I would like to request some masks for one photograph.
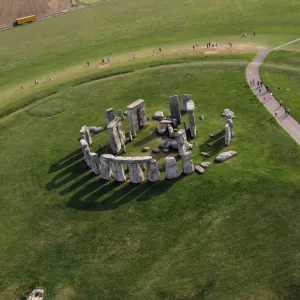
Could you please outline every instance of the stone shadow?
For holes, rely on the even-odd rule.
[[[154,129],[152,133],[141,140],[136,142],[134,145],[137,146],[143,146],[147,143],[159,137],[160,136],[156,133],[156,129],[155,131]]]
[[[93,182],[71,196],[71,198],[67,201],[66,206],[81,210],[94,211],[104,211],[117,209],[120,206],[128,203],[133,200],[140,201],[146,201],[167,191],[175,183],[182,177],[180,177],[176,180],[162,180],[155,183],[147,181],[141,184],[133,184],[129,182],[119,183],[112,179],[111,181],[106,181],[101,179],[93,181]],[[110,194],[105,199],[99,202],[99,198],[106,194]]]
[[[200,152],[206,152],[211,156],[212,156],[222,151],[225,147],[225,132],[226,131],[222,130],[221,131],[215,134],[213,138],[210,138],[207,140],[202,144],[199,147]]]

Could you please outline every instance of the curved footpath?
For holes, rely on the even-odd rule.
[[[261,89],[261,95],[259,92],[259,87],[257,87],[257,81],[261,81],[259,73],[259,69],[264,60],[267,56],[273,49],[264,49],[260,50],[253,60],[247,67],[246,72],[246,76],[248,84],[250,84],[250,81],[254,79],[255,81],[255,85],[250,85],[250,87],[254,93],[263,105],[267,108],[270,113],[274,116],[276,110],[278,113],[276,120],[290,135],[299,145],[300,143],[300,126],[294,118],[286,114],[284,108],[280,106],[278,101],[269,93],[268,94],[264,85]],[[264,97],[267,99],[264,102]],[[281,47],[281,46],[278,47],[274,49]]]

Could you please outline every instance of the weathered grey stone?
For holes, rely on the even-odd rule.
[[[159,120],[159,121],[163,120],[164,116],[164,115],[163,111],[159,111],[155,112],[155,114],[153,116],[154,121],[155,120]]]
[[[170,125],[168,125],[168,133],[171,139],[172,138],[174,137],[174,131],[172,126]]]
[[[169,153],[171,151],[168,149],[163,149],[164,154],[165,153]]]
[[[190,134],[192,138],[195,138],[196,136],[196,124],[195,120],[194,105],[194,101],[191,105],[191,101],[193,100],[191,100],[187,102],[187,109],[189,124]]]
[[[160,151],[160,149],[158,148],[156,148],[152,150],[152,153],[159,153]]]
[[[156,160],[152,159],[150,163],[147,164],[148,170],[148,180],[151,182],[155,182],[160,180],[160,175],[159,166]]]
[[[123,112],[123,115],[128,116],[128,111],[124,111],[126,112]]]
[[[101,178],[107,180],[111,180],[112,173],[111,166],[111,161],[113,160],[114,156],[109,154],[102,154],[100,158],[100,162]]]
[[[235,117],[233,112],[229,109],[224,109],[224,113],[223,113],[226,118],[230,118],[231,119]]]
[[[122,164],[115,160],[111,162],[111,164],[113,176],[117,182],[122,182],[126,181],[126,178]]]
[[[191,110],[195,110],[195,105],[193,100],[190,100],[186,103],[187,111]]]
[[[222,162],[236,155],[238,153],[235,151],[226,151],[228,152],[223,152],[218,155],[215,159],[215,161],[220,162]]]
[[[171,144],[172,148],[177,149],[178,149],[179,146],[177,140],[173,140]]]
[[[230,133],[232,139],[234,135],[234,127],[233,120],[231,119],[226,119],[226,123],[228,124],[230,128]]]
[[[89,156],[90,156],[91,168],[92,172],[97,175],[101,174],[100,173],[100,161],[98,156],[97,153],[90,153]]]
[[[191,174],[189,173],[194,172],[194,167],[192,157],[192,153],[190,152],[186,152],[181,156],[182,160],[182,165],[183,173],[186,174]]]
[[[205,169],[199,165],[196,165],[195,168],[196,172],[201,173],[199,174],[203,174],[205,171]]]
[[[200,165],[201,167],[205,169],[209,167],[211,164],[210,162],[202,162]]]
[[[182,109],[185,113],[187,110],[187,103],[190,99],[191,101],[191,96],[188,94],[183,94],[182,97]]]
[[[229,146],[231,140],[231,136],[229,124],[226,124],[225,127],[225,145],[228,146]]]
[[[137,163],[135,164],[142,163],[146,163],[151,162],[152,158],[152,156],[143,156],[133,157],[117,156],[115,157],[111,156],[113,157],[112,160],[114,160],[120,163],[124,164]]]
[[[187,153],[187,144],[188,144],[187,142],[185,130],[182,129],[178,131],[177,141],[178,145],[178,150],[179,156],[182,156],[186,151]]]
[[[108,136],[109,134],[110,145],[113,153],[115,154],[119,153],[122,149],[122,147],[125,143],[125,134],[124,136],[120,135],[119,128],[120,119],[119,117],[115,117],[108,125],[107,128]],[[123,139],[123,137],[124,138],[124,142]]]
[[[103,127],[96,127],[96,128],[93,133],[96,134],[101,132],[105,130],[104,129]]]
[[[151,149],[148,147],[143,147],[141,151],[143,152],[147,152]]]
[[[92,165],[90,155],[90,149],[88,146],[83,149],[84,159],[89,168],[91,168],[91,163]]]
[[[205,157],[210,157],[210,154],[206,152],[200,152],[201,155]]]
[[[170,108],[171,116],[176,119],[178,124],[182,123],[181,122],[181,117],[179,104],[179,100],[177,95],[173,95],[169,97]]]
[[[161,143],[160,147],[164,149],[168,149],[170,148],[172,144],[172,140],[168,139],[163,139],[161,142]]]
[[[118,117],[122,120],[120,121],[124,120],[124,115],[122,110],[120,109],[118,109],[118,113],[117,111]]]
[[[167,125],[165,124],[158,124],[157,129],[158,134],[162,135],[165,134],[165,133],[167,129]]]
[[[115,116],[114,111],[112,108],[110,108],[106,110],[106,114],[107,126],[113,119],[114,121]]]
[[[30,294],[28,298],[26,299],[29,300],[43,300],[44,293],[44,289],[34,289]]]
[[[98,128],[95,126],[89,126],[88,128],[90,133],[92,133]]]
[[[160,124],[171,125],[172,124],[172,120],[168,118],[163,119],[161,122],[160,120]]]
[[[177,127],[178,126],[177,121],[176,119],[172,119],[172,125],[174,128],[174,132]]]
[[[129,141],[131,142],[133,139],[131,131],[130,130],[127,134],[128,140]]]
[[[88,127],[84,125],[84,126],[81,127],[80,132],[80,137],[81,139],[85,139],[88,144],[89,148],[92,144],[92,140]]]
[[[88,157],[90,150],[90,149],[85,139],[81,139],[80,142],[82,153],[83,153],[85,162],[86,162],[86,164],[89,159],[89,155]],[[89,150],[87,151],[86,152],[86,147]]]
[[[133,183],[142,183],[144,180],[144,176],[143,172],[140,167],[137,163],[132,163],[128,164],[129,173],[130,177],[130,181]]]
[[[187,148],[188,150],[192,150],[193,146],[192,144],[188,143],[187,144]]]
[[[180,176],[176,161],[177,160],[173,157],[166,157],[165,161],[166,163],[166,177],[167,179],[171,179],[178,178]]]
[[[147,125],[147,119],[145,105],[144,100],[140,99],[127,106],[128,111],[128,115],[130,126],[130,130],[134,138],[137,134],[137,131]]]
[[[126,151],[125,147],[126,137],[125,133],[123,129],[122,124],[120,121],[118,124],[117,122],[117,128],[120,141],[124,151]]]

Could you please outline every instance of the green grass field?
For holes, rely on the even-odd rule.
[[[0,136],[2,155],[0,162],[0,243],[1,247],[0,274],[0,299],[21,299],[37,286],[46,287],[50,300],[104,299],[111,300],[196,300],[207,299],[234,300],[295,300],[300,298],[300,230],[299,147],[257,100],[249,88],[245,78],[245,70],[259,46],[276,46],[299,37],[299,3],[295,1],[226,0],[222,2],[200,1],[117,1],[113,0],[104,4],[0,33],[1,40],[0,89]],[[140,185],[104,181],[91,173],[83,162],[78,140],[80,127],[84,124],[102,126],[106,125],[105,110],[110,107],[125,110],[127,105],[139,98],[145,99],[148,117],[158,110],[169,112],[168,97],[173,94],[191,93],[196,105],[197,139],[189,141],[195,146],[192,151],[194,164],[202,163],[201,151],[210,152],[210,162],[223,150],[236,150],[238,155],[225,163],[212,165],[204,175],[193,174],[152,184],[147,181]],[[290,108],[296,119],[300,120],[298,99],[299,42],[284,48],[292,51],[278,51],[271,53],[261,71],[263,79]],[[128,156],[141,155],[142,146],[157,147],[160,142],[154,132],[157,123],[151,120],[132,142],[126,145]],[[227,107],[235,112],[235,136],[229,148],[224,148],[224,119],[219,115]],[[191,45],[198,40],[202,46],[209,40],[220,42],[220,51],[207,53],[202,47],[192,54]],[[108,134],[104,132],[94,136],[92,150],[101,153],[98,146],[108,144]],[[105,55],[111,57],[113,63],[108,68],[99,68],[99,59]],[[152,49],[162,46],[163,54],[151,57]],[[154,156],[163,165],[165,155],[161,153]],[[229,40],[235,43],[232,52],[225,47]],[[40,80],[39,86],[33,87],[31,82],[36,78]],[[43,83],[49,74],[54,79],[48,83]],[[249,33],[245,40],[239,36],[244,31]],[[132,53],[137,53],[137,60],[131,61]],[[83,66],[88,59],[91,63],[90,68]],[[128,131],[128,119],[122,123]],[[208,134],[216,134],[216,138],[210,139]],[[258,32],[256,37],[251,36],[252,31]]]

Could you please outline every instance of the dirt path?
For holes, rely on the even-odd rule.
[[[276,110],[278,113],[276,120],[291,136],[299,145],[300,143],[300,126],[297,122],[291,115],[286,114],[284,108],[280,106],[279,102],[269,93],[266,90],[265,85],[261,89],[261,93],[259,93],[259,88],[257,85],[257,81],[261,81],[259,73],[259,69],[264,60],[267,56],[273,49],[263,49],[265,50],[260,50],[251,63],[247,67],[246,72],[246,76],[248,84],[249,84],[251,80],[255,79],[255,84],[250,86],[253,92],[264,106],[267,108],[270,113],[274,116]],[[281,46],[274,48],[275,50]]]

